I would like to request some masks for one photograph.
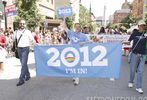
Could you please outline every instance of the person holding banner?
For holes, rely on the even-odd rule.
[[[87,37],[83,32],[82,34],[81,29],[82,31],[80,23],[75,23],[74,26],[74,31],[68,29],[66,25],[65,20],[63,26],[63,27],[65,30],[67,34],[67,38],[69,38],[70,45],[71,44],[80,44],[82,47],[87,41],[88,43],[88,39]],[[79,78],[75,77],[77,78],[73,78],[74,85],[78,85],[79,83]]]
[[[19,82],[15,85],[18,86],[20,86],[24,84],[26,80],[27,82],[30,78],[30,73],[28,69],[28,64],[27,66],[29,51],[29,47],[32,46],[30,45],[34,43],[35,45],[35,41],[33,36],[30,30],[26,29],[26,24],[25,20],[21,19],[19,22],[19,29],[14,32],[14,41],[15,39],[19,40],[19,42],[17,46],[18,46],[18,49],[17,49],[20,61],[22,67],[21,68],[21,73],[19,78]]]
[[[144,36],[145,22],[143,20],[141,20],[138,22],[138,26],[139,30],[138,31],[134,31],[131,35],[129,39],[130,42],[133,41],[133,44],[131,52],[132,52],[131,56],[130,65],[130,78],[128,86],[130,88],[134,87],[133,86],[135,75],[136,71],[137,73],[136,89],[137,93],[138,92],[141,94],[143,94],[142,85],[143,77],[143,73],[145,61],[145,55],[147,54],[146,49],[146,48],[147,37]]]

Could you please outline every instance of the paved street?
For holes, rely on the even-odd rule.
[[[20,87],[16,87],[16,85],[20,71],[20,65],[19,60],[18,60],[14,58],[8,58],[5,64],[5,71],[0,78],[0,100],[147,100],[147,84],[146,86],[147,80],[147,65],[145,66],[144,75],[144,79],[143,86],[144,94],[138,94],[135,90],[135,88],[129,89],[127,86],[129,75],[129,66],[127,62],[127,58],[123,56],[122,59],[121,78],[115,81],[110,81],[109,79],[89,78],[83,78],[80,80],[80,84],[78,86],[74,86],[72,82],[72,79],[67,78],[39,77],[36,78],[35,75],[34,60],[33,53],[31,53],[29,57],[29,66],[32,78],[31,80],[27,82],[22,86]]]

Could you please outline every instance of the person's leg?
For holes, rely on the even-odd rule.
[[[140,62],[137,69],[137,78],[136,82],[137,80],[136,85],[136,91],[140,93],[141,94],[143,94],[142,85],[143,77],[143,73],[145,60],[145,56],[141,56],[143,57],[140,57]]]
[[[2,74],[4,70],[4,63],[2,62],[0,62],[0,74]]]
[[[27,64],[28,60],[29,48],[25,47],[23,48],[18,48],[18,52],[21,64],[22,68],[21,69],[21,73],[19,78],[19,82],[18,82],[17,86],[19,86],[23,84],[24,84],[25,79],[26,75],[29,75],[30,74],[28,70],[28,65]]]
[[[24,81],[24,77],[23,72],[24,74],[24,69],[22,65],[22,52],[23,54],[22,48],[18,48],[17,50],[19,57],[21,65],[21,71],[19,79],[19,81],[16,85],[16,86],[20,86],[24,84],[25,82]]]
[[[6,54],[5,49],[1,49],[0,47],[0,68],[1,74],[4,70],[4,63],[6,58]]]
[[[24,68],[22,64],[23,57],[22,59],[23,55],[22,57],[23,49],[24,48],[18,48],[18,51],[17,49],[19,57],[21,65],[21,71],[19,79],[19,81],[24,81]]]
[[[3,62],[0,62],[0,72],[2,70],[1,63]]]
[[[130,78],[129,83],[133,83],[134,81],[136,69],[139,62],[139,58],[138,58],[137,54],[132,53],[130,65]]]
[[[26,48],[24,55],[26,56],[25,59],[26,68],[25,79],[27,82],[30,78],[30,74],[27,63],[28,61],[29,52],[29,48],[30,47]]]
[[[22,55],[21,59],[21,63],[22,67],[21,72],[20,79],[25,79],[26,76],[30,77],[30,73],[29,72],[27,63],[28,61],[29,48],[26,47],[22,49],[21,57]]]
[[[3,71],[4,69],[4,63],[2,62],[0,62],[0,71]]]
[[[144,67],[145,61],[145,56],[141,56],[140,58],[140,62],[138,67],[137,70],[137,77],[136,88],[142,88],[143,74]]]

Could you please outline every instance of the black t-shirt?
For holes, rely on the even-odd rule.
[[[132,42],[130,41],[134,40],[134,39],[136,36],[140,36],[144,33],[141,33],[137,30],[133,30],[133,32],[129,38],[128,41]]]
[[[132,47],[133,53],[143,54],[147,54],[146,45],[147,38],[143,35],[143,33],[138,32],[140,31],[134,31],[131,35],[128,41],[132,41],[133,39],[133,46]]]

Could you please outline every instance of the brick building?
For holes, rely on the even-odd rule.
[[[121,10],[117,10],[114,12],[113,19],[113,23],[119,23],[130,14],[131,10],[130,9],[130,5],[128,1],[126,0],[125,1],[122,5]]]
[[[143,17],[143,12],[144,0],[134,0],[132,3],[132,14],[134,18],[138,19],[142,19]]]
[[[113,23],[119,23],[130,14],[130,9],[121,9],[123,10],[119,10],[115,11],[114,15],[113,16],[114,20],[113,18]]]

